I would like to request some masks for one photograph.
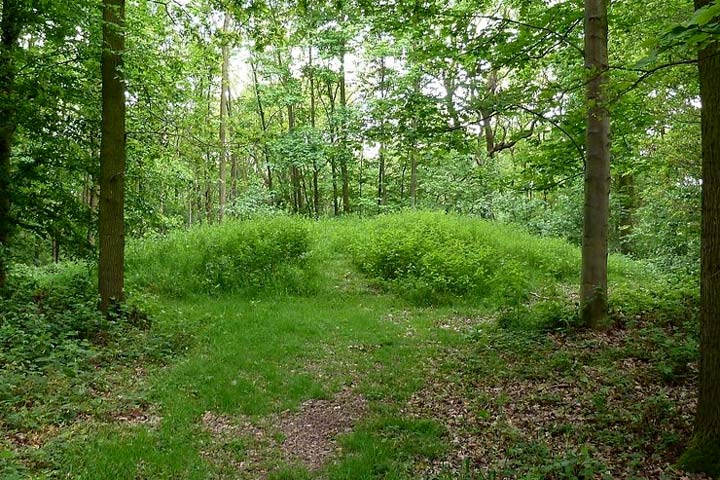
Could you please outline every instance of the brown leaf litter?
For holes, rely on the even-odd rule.
[[[589,461],[598,461],[607,466],[604,478],[703,479],[707,477],[679,472],[675,465],[681,446],[691,433],[695,401],[695,378],[689,378],[679,385],[663,385],[649,379],[646,364],[632,359],[618,359],[615,368],[623,370],[629,385],[610,383],[605,372],[583,364],[569,376],[485,377],[471,371],[463,371],[462,363],[474,353],[470,351],[454,351],[449,354],[457,364],[451,377],[439,371],[434,373],[424,388],[411,397],[405,414],[417,418],[432,418],[446,426],[449,453],[441,458],[420,460],[417,466],[417,478],[435,478],[449,474],[454,478],[472,472],[498,479],[523,478],[514,471],[536,462],[546,462],[572,455],[582,455],[581,446],[589,448]],[[562,351],[595,354],[599,349],[622,345],[626,342],[625,333],[616,331],[605,334],[590,333],[571,339],[558,335],[550,340]],[[509,368],[518,369],[529,360],[507,356]],[[651,399],[662,399],[671,407],[657,408]],[[547,453],[536,457],[538,448]],[[557,478],[551,474],[545,478]]]
[[[230,462],[235,469],[253,474],[258,478],[265,478],[273,462],[279,460],[291,463],[299,463],[311,470],[318,470],[340,451],[337,442],[337,435],[351,432],[353,427],[367,412],[367,400],[350,387],[345,387],[331,399],[311,399],[304,402],[296,412],[288,411],[253,422],[249,417],[230,416],[207,412],[202,416],[202,424],[216,442],[225,443],[234,439],[244,439],[248,443],[243,460]],[[206,456],[216,461],[222,462],[217,453],[207,451]]]

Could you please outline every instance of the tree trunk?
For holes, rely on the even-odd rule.
[[[228,153],[227,140],[227,123],[228,117],[229,87],[229,77],[230,45],[226,38],[223,39],[222,54],[221,87],[220,106],[220,120],[219,139],[221,148],[219,166],[219,201],[218,220],[223,222],[227,196],[226,193],[226,169]],[[227,34],[230,28],[230,15],[225,13],[222,33]]]
[[[340,160],[342,184],[343,213],[348,215],[351,211],[348,165],[349,156],[347,141],[347,125],[346,118],[347,110],[346,85],[345,62],[345,47],[343,46],[340,62],[341,66],[340,87],[340,97],[341,115],[340,132],[341,156]]]
[[[628,255],[631,251],[631,239],[633,231],[634,221],[634,214],[636,206],[636,196],[635,179],[632,173],[618,175],[618,191],[621,209],[618,221],[618,239],[620,252]]]
[[[487,157],[489,158],[493,158],[495,154],[496,144],[495,131],[491,120],[492,112],[484,108],[481,112],[483,117],[482,121],[482,125],[485,137]],[[497,73],[494,70],[490,72],[487,83],[488,95],[493,99],[497,93],[498,85]]]
[[[99,290],[101,299],[100,308],[103,312],[107,313],[111,305],[124,301],[124,252],[125,236],[124,211],[125,189],[126,139],[125,120],[125,92],[122,69],[124,46],[124,31],[125,0],[103,0],[103,47],[101,59],[102,77],[102,134],[100,160],[99,248]]]
[[[588,326],[601,329],[607,327],[607,270],[610,167],[610,115],[606,105],[606,93],[608,82],[608,33],[607,0],[585,0],[585,66],[590,77],[587,86],[587,116],[585,182],[584,216],[582,252],[581,320]]]
[[[298,166],[294,163],[292,163],[290,172],[293,196],[293,203],[294,213],[300,213],[304,207],[301,186],[300,171]],[[290,134],[296,129],[296,123],[294,106],[291,103],[288,107],[288,130]]]
[[[381,139],[378,157],[379,157],[378,170],[378,206],[381,206],[385,204],[386,191],[385,186],[385,137],[384,139],[385,131],[385,120],[384,117],[381,121]],[[385,64],[384,57],[381,57],[380,70],[380,81],[381,97],[385,99]]]
[[[14,62],[14,56],[21,30],[20,17],[20,3],[16,0],[5,0],[2,4],[0,51],[0,289],[5,285],[7,268],[6,263],[8,245],[12,224],[10,216],[11,196],[10,171],[10,162],[12,145],[16,128],[14,89],[16,70]]]
[[[335,118],[335,101],[336,97],[333,93],[332,88],[332,83],[328,80],[326,84],[330,106],[328,118],[328,122],[330,131],[331,142],[336,145],[337,139],[337,132]],[[330,160],[333,194],[333,209],[335,217],[339,215],[339,209],[337,171],[336,153],[334,152],[330,156]]]
[[[385,167],[384,142],[381,142],[378,155],[379,159],[378,170],[378,197],[377,201],[379,206],[382,206],[385,202]]]
[[[270,163],[269,152],[266,143],[267,122],[260,93],[260,89],[257,71],[257,65],[251,61],[250,63],[253,79],[254,90],[256,98],[258,113],[261,123],[261,127],[263,134],[263,152],[267,177],[266,180],[266,184],[269,191],[272,195],[273,186],[272,171]]]
[[[699,53],[700,92],[702,101],[702,170],[703,174],[701,248],[701,328],[700,351],[700,384],[694,436],[689,449],[680,461],[691,470],[704,472],[720,479],[720,274],[720,196],[720,42],[716,41]],[[695,0],[695,7],[699,9],[709,4],[711,0]]]
[[[313,63],[312,46],[310,46],[308,54],[309,56],[310,78],[310,116],[311,126],[314,130],[316,126],[316,114],[315,91],[315,85]],[[319,182],[319,167],[315,158],[313,158],[313,177],[312,181],[313,185],[313,199],[314,215],[317,220],[320,215],[320,205]]]
[[[410,155],[411,170],[410,177],[410,193],[411,205],[413,209],[416,208],[417,200],[417,154],[415,150],[415,145]]]

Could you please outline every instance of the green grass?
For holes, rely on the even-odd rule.
[[[459,387],[480,419],[513,402],[508,394],[488,395],[486,387],[551,378],[575,380],[585,365],[603,371],[619,389],[633,384],[617,365],[618,359],[633,358],[648,364],[647,375],[654,384],[676,384],[696,355],[695,330],[676,320],[692,308],[692,287],[675,294],[677,284],[622,256],[611,258],[614,319],[638,332],[633,341],[595,357],[591,338],[575,350],[559,348],[540,331],[570,326],[574,308],[567,294],[577,274],[578,250],[558,240],[538,239],[509,227],[461,217],[431,213],[411,213],[372,220],[310,221],[283,218],[231,224],[218,228],[204,227],[165,238],[132,243],[128,256],[129,282],[136,296],[152,314],[152,326],[123,344],[137,353],[123,357],[117,348],[99,369],[81,367],[85,380],[73,383],[52,398],[72,402],[72,413],[16,428],[0,425],[8,434],[37,434],[40,448],[9,442],[0,443],[1,478],[160,479],[257,478],[257,471],[241,472],[236,465],[252,458],[251,450],[262,451],[261,466],[274,479],[328,478],[333,479],[415,479],[424,468],[453,454],[454,421],[441,408],[409,413],[409,402],[417,392],[438,387],[442,396]],[[285,410],[295,411],[308,399],[329,398],[347,384],[368,400],[368,413],[351,433],[340,436],[343,454],[317,473],[285,459],[271,442],[261,445],[249,437],[219,438],[202,425],[202,416],[208,412],[261,427]],[[544,444],[505,426],[493,432],[512,449],[510,457],[535,478],[575,469],[599,469],[594,451],[583,448],[585,437],[560,457]],[[603,434],[613,436],[613,413],[598,387],[586,397],[596,410]],[[482,478],[479,471],[457,462],[447,471],[437,472],[437,478]],[[225,257],[221,270],[207,267],[208,258]],[[15,406],[11,410],[25,421],[36,406],[24,411]],[[538,401],[558,402],[556,392],[547,392]],[[658,397],[658,412],[669,411]],[[85,389],[70,396],[74,384]],[[50,411],[62,411],[62,405],[52,404]],[[495,327],[496,317],[507,329]],[[632,409],[626,415],[643,415]]]
[[[208,461],[202,454],[205,449],[213,449],[211,437],[201,428],[200,419],[205,411],[256,418],[298,407],[305,399],[329,397],[344,384],[360,381],[359,390],[376,404],[384,426],[368,426],[366,436],[377,428],[404,436],[428,437],[428,450],[438,449],[442,441],[439,427],[424,423],[417,424],[393,417],[398,413],[395,407],[389,409],[385,402],[406,400],[423,382],[423,362],[441,347],[426,340],[441,338],[432,328],[436,319],[448,314],[448,310],[418,309],[393,296],[370,293],[342,258],[331,255],[322,259],[326,283],[322,292],[310,297],[279,295],[256,299],[234,296],[178,299],[161,302],[162,312],[157,317],[158,328],[166,328],[181,322],[196,332],[196,344],[182,359],[171,366],[154,371],[149,401],[157,405],[163,419],[158,429],[115,425],[93,426],[94,433],[80,445],[58,445],[65,459],[63,469],[74,478],[207,478],[211,471],[221,476],[224,467]],[[347,440],[349,448],[362,450],[367,441],[359,436]],[[338,466],[333,478],[364,478],[342,473],[347,467]],[[404,441],[410,458],[418,443],[408,440]],[[385,462],[395,463],[396,449],[388,449]],[[415,331],[415,337],[406,337],[409,330]]]

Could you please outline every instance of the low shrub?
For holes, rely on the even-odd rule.
[[[271,289],[286,292],[304,291],[313,285],[312,278],[314,271],[310,262],[311,238],[305,221],[285,216],[277,216],[243,221],[230,221],[218,226],[200,226],[187,231],[177,231],[165,237],[130,242],[127,254],[127,275],[130,288],[168,296],[180,297],[190,294],[216,294],[241,291],[250,292]]]
[[[42,372],[45,367],[59,363],[77,362],[91,355],[90,340],[108,328],[108,321],[97,310],[98,303],[96,289],[88,266],[81,264],[65,264],[44,269],[34,267],[14,266],[7,283],[9,287],[0,295],[0,363],[4,371]]]
[[[548,332],[573,329],[580,326],[580,322],[578,305],[561,298],[546,299],[533,303],[514,306],[501,311],[498,321],[499,327],[509,330],[520,330],[543,331]]]
[[[469,300],[483,300],[494,299],[503,303],[517,303],[535,285],[548,281],[560,281],[576,277],[579,261],[578,250],[560,240],[536,238],[516,228],[479,219],[432,212],[407,212],[359,222],[355,228],[347,229],[339,242],[342,248],[350,252],[354,262],[361,271],[377,279],[409,298],[428,303],[444,302],[459,297]]]
[[[70,420],[87,406],[92,399],[88,389],[105,365],[115,366],[153,351],[152,358],[162,358],[172,346],[159,341],[143,342],[150,324],[147,317],[130,310],[118,312],[117,316],[105,317],[99,313],[94,269],[83,263],[66,263],[42,268],[13,265],[6,287],[0,294],[0,421],[6,428],[19,430]]]

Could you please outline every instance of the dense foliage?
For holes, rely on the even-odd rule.
[[[71,2],[1,0],[0,13],[0,476],[10,478],[233,478],[245,462],[261,464],[249,477],[412,478],[500,477],[517,471],[528,478],[592,478],[675,475],[675,464],[720,476],[720,377],[716,375],[720,334],[717,269],[720,247],[713,170],[719,162],[720,8],[717,1],[493,0],[257,0],[86,0]],[[326,379],[353,385],[377,366],[377,384],[367,388],[377,416],[344,441],[349,455],[327,468],[277,469],[283,460],[252,457],[257,452],[288,444],[253,423],[206,425],[215,413],[261,415],[331,393]],[[541,389],[538,405],[565,404],[557,385],[533,384],[539,377],[558,375],[578,396],[581,428],[550,426],[543,436],[567,438],[567,450],[494,423],[489,429],[505,450],[506,466],[486,462],[477,450],[447,471],[433,463],[449,453],[448,438],[462,438],[472,445],[487,418],[504,419],[502,394],[458,414],[438,409],[436,421],[408,414],[435,368],[452,370],[428,389],[465,389],[455,407],[486,387],[498,392],[513,379]],[[696,384],[702,385],[693,441],[690,422]],[[470,415],[477,431],[453,430],[456,416]],[[311,363],[312,354],[327,359],[340,352],[331,372]],[[236,437],[222,444],[213,430],[231,430]],[[594,427],[605,450],[592,444]]]
[[[275,286],[280,291],[298,292],[311,289],[311,278],[316,267],[311,260],[311,243],[308,225],[303,220],[282,216],[247,221],[235,221],[212,227],[202,226],[186,231],[180,231],[161,238],[150,238],[133,242],[129,245],[127,264],[130,286],[139,291],[173,297],[197,294],[209,294],[213,295],[242,291],[264,291]]]
[[[581,10],[572,3],[518,2],[429,2],[420,12],[403,0],[392,2],[397,19],[367,2],[303,2],[215,3],[203,1],[134,3],[127,8],[128,158],[126,219],[131,236],[144,236],[217,220],[219,216],[242,217],[260,210],[289,210],[311,216],[356,212],[364,215],[417,206],[455,211],[514,222],[540,233],[580,241],[583,138]],[[699,109],[697,81],[686,62],[688,50],[659,49],[655,53],[651,40],[688,15],[689,4],[678,2],[652,10],[623,3],[610,5],[613,138],[611,246],[615,250],[669,266],[697,272],[699,217]],[[99,151],[98,20],[94,3],[75,9],[43,7],[46,21],[23,26],[30,40],[18,50],[19,104],[25,115],[19,123],[11,165],[15,230],[8,256],[24,262],[45,262],[53,257],[90,258],[96,245],[94,229],[98,205],[97,155]],[[223,56],[229,61],[227,109],[220,111]],[[44,95],[25,94],[32,71],[36,90]],[[223,140],[216,133],[223,124]]]

